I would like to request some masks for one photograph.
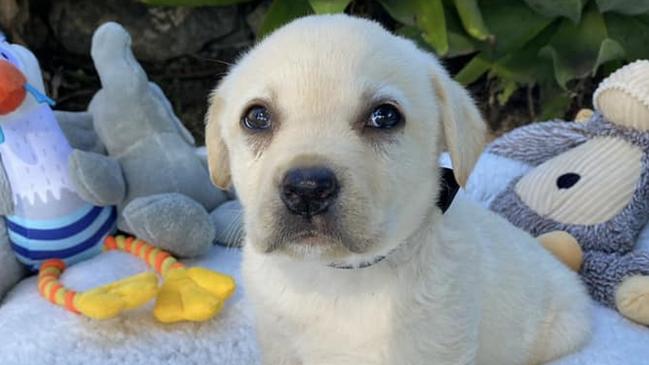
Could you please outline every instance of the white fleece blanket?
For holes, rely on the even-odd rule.
[[[0,365],[64,364],[68,365],[111,364],[211,364],[254,365],[259,363],[253,327],[253,318],[247,304],[243,288],[239,286],[237,294],[231,299],[218,317],[205,323],[164,325],[155,322],[151,314],[151,307],[139,309],[112,320],[99,322],[68,313],[40,298],[37,292],[35,278],[28,278],[18,285],[0,306]],[[593,311],[595,322],[593,338],[590,344],[580,352],[552,363],[556,365],[649,365],[649,328],[633,324],[611,310],[595,305]],[[70,287],[81,290],[105,283],[144,270],[144,264],[122,253],[111,252],[68,268],[62,279]],[[481,160],[467,188],[468,195],[486,203],[515,176],[528,167],[492,156],[486,155]],[[215,247],[206,257],[193,263],[231,274],[239,281],[240,251]],[[645,230],[642,241],[649,249],[649,230]]]

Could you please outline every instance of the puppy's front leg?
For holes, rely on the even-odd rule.
[[[281,323],[279,319],[272,316],[263,316],[263,318],[257,318],[257,336],[261,350],[261,359],[263,365],[304,365],[293,349],[292,340],[285,335],[286,331],[281,331]]]

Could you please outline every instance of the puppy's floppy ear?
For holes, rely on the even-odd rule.
[[[445,69],[435,60],[433,64],[432,74],[434,89],[438,100],[445,144],[446,148],[450,155],[456,180],[460,185],[464,186],[475,164],[483,150],[486,139],[486,124],[483,119],[473,100],[464,88],[450,77]]]
[[[231,181],[230,172],[229,157],[227,148],[222,138],[221,131],[221,113],[224,102],[215,90],[210,97],[209,106],[206,116],[206,131],[205,136],[207,151],[209,171],[212,182],[217,186],[223,189],[227,189]]]

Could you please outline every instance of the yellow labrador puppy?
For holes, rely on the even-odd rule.
[[[207,119],[207,145],[212,180],[222,188],[233,182],[245,211],[246,238],[243,267],[246,291],[254,305],[264,365],[408,364],[534,364],[549,361],[578,349],[588,339],[590,303],[576,275],[551,257],[531,236],[516,228],[503,219],[458,196],[447,211],[438,201],[444,187],[437,161],[442,150],[449,150],[456,179],[463,185],[483,147],[485,125],[467,92],[451,79],[435,58],[405,39],[392,35],[375,22],[342,15],[304,17],[274,32],[239,60],[213,93]]]

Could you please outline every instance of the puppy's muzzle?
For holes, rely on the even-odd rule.
[[[282,180],[280,191],[281,200],[290,212],[308,218],[325,213],[337,197],[339,189],[339,183],[333,171],[324,167],[302,167],[292,169],[287,172]]]

